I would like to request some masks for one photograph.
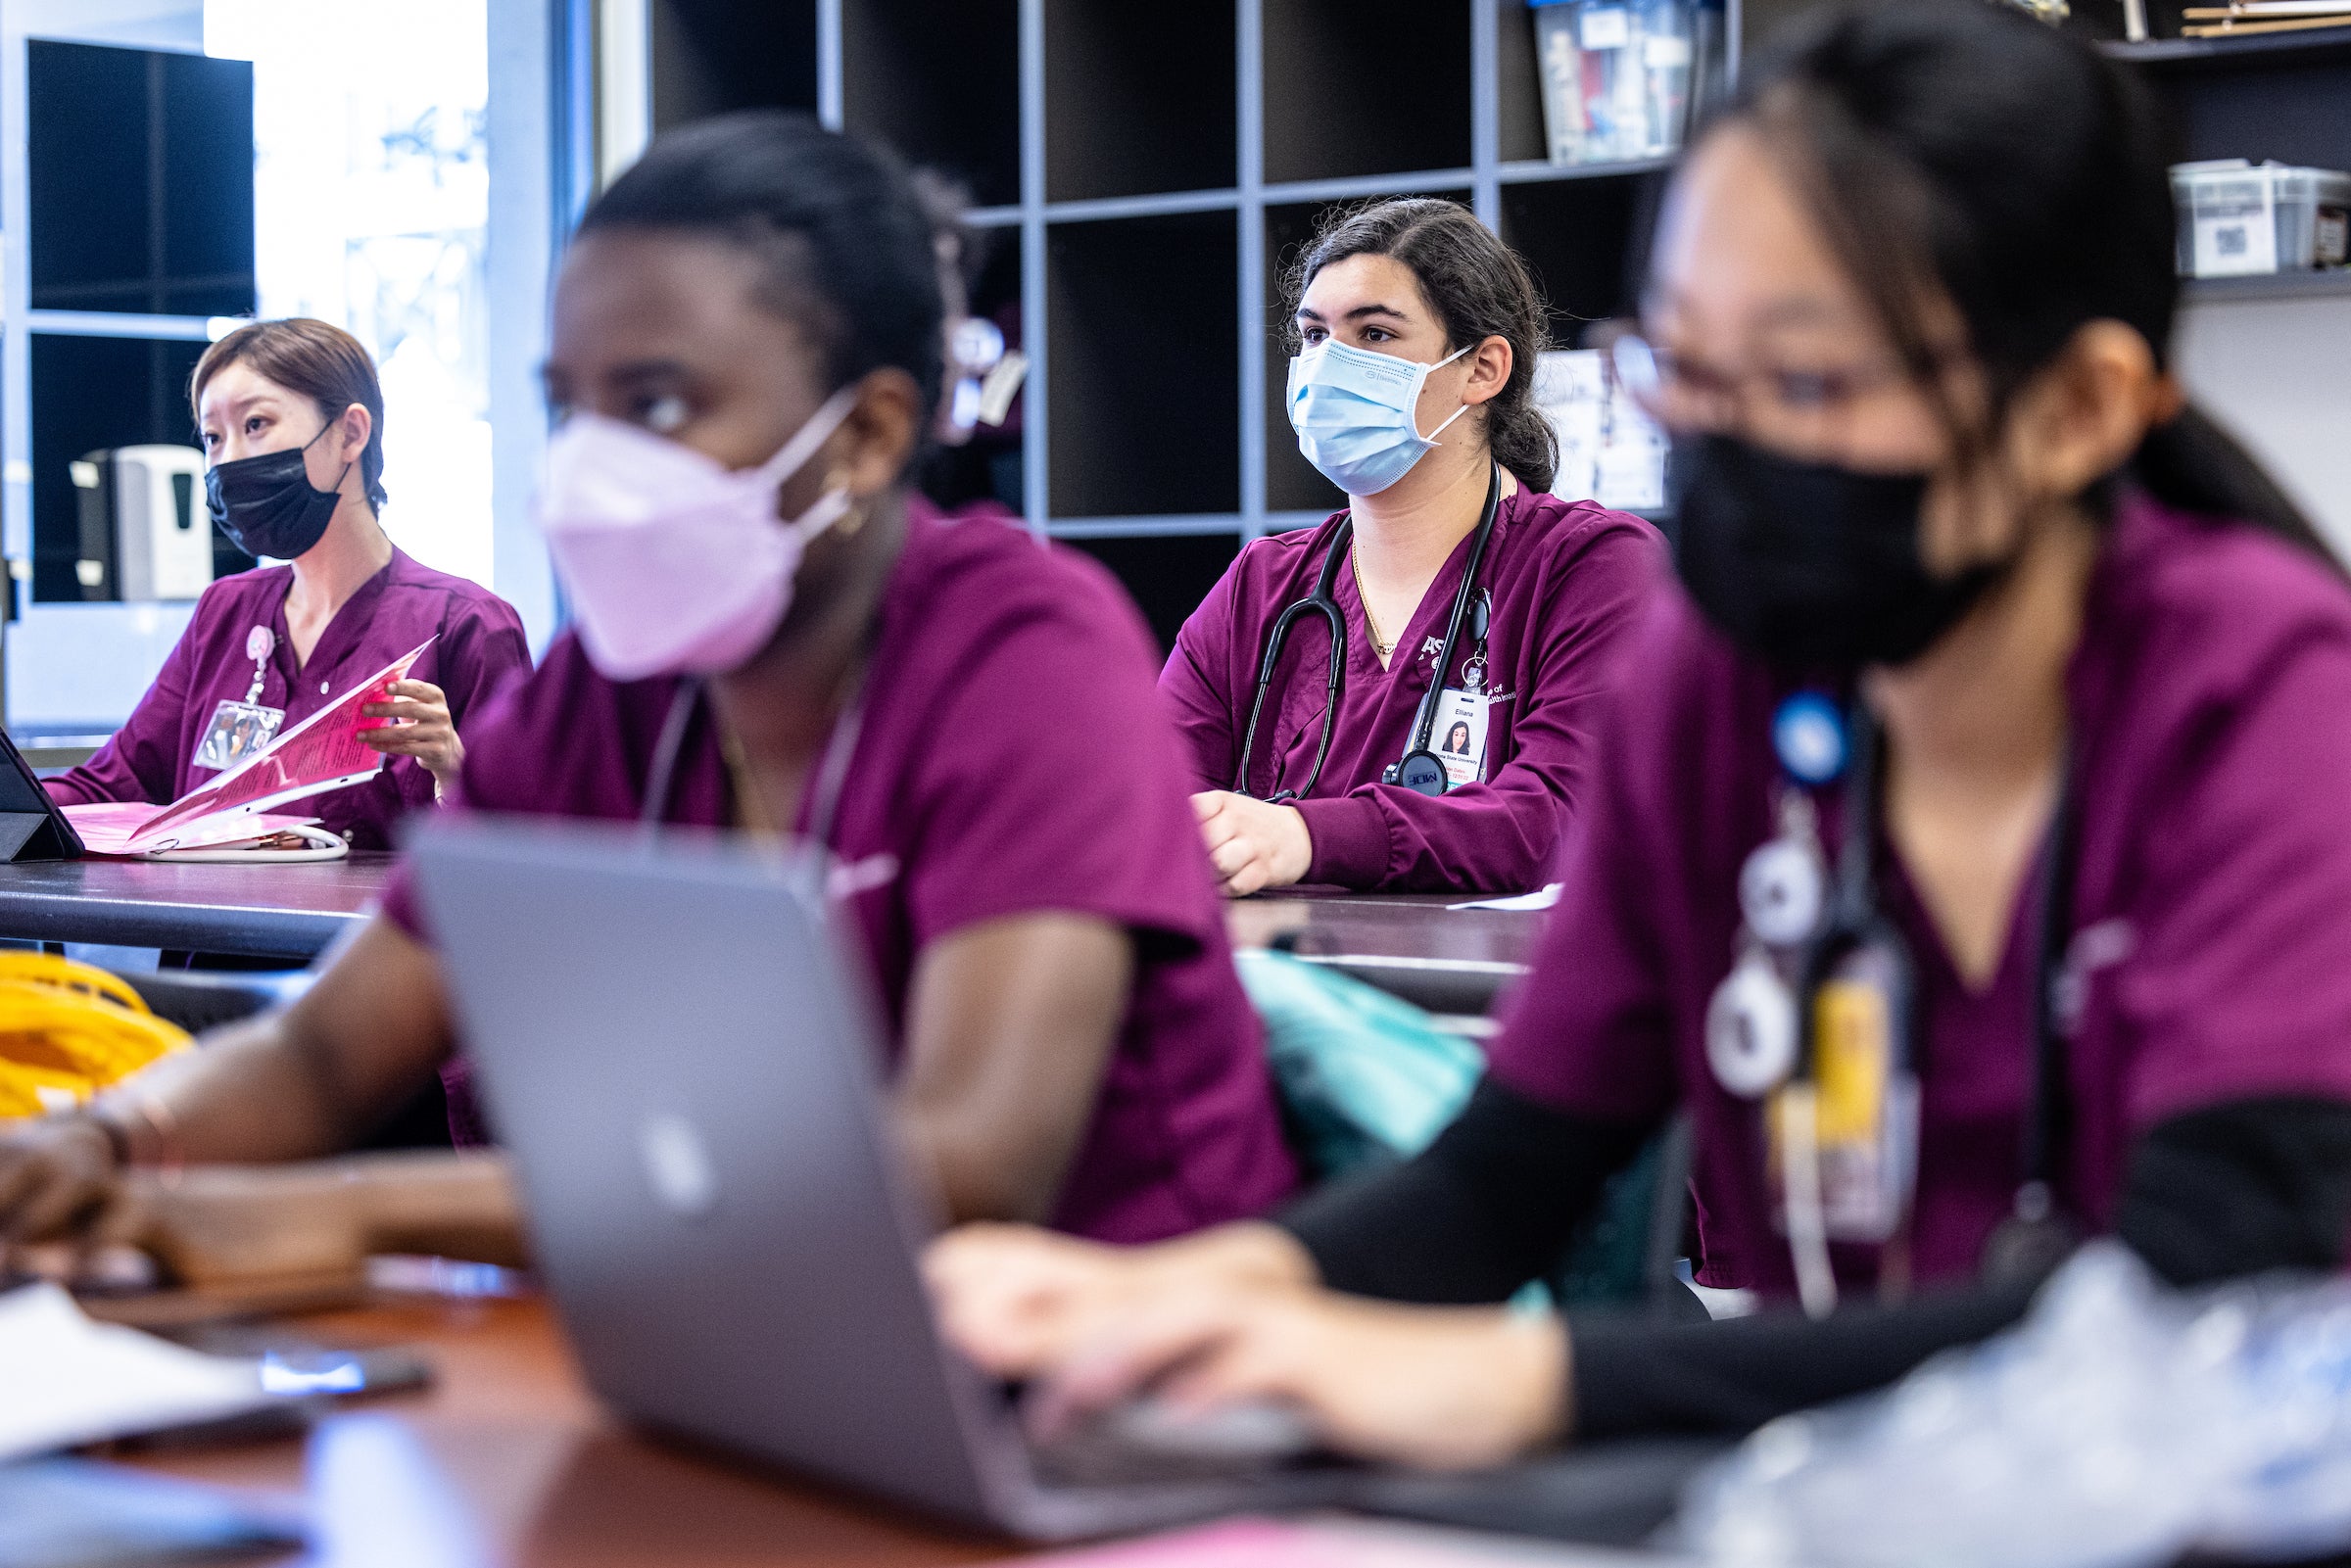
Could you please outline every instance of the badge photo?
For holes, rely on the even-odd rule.
[[[285,710],[223,698],[218,704],[192,760],[197,767],[218,771],[231,770],[271,744],[284,721]]]
[[[1431,748],[1445,770],[1449,788],[1484,780],[1490,703],[1485,692],[1447,689],[1441,694],[1431,735]]]

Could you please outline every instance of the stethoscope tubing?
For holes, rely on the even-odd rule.
[[[1337,571],[1352,545],[1352,513],[1342,513],[1311,594],[1286,606],[1268,632],[1231,788],[1236,793],[1249,793],[1248,773],[1263,708],[1291,630],[1302,615],[1318,614],[1329,629],[1331,643],[1326,698],[1315,760],[1302,787],[1278,790],[1268,799],[1276,803],[1311,795],[1331,748],[1343,689],[1347,642],[1346,623],[1333,593]],[[1450,671],[1477,586],[1499,507],[1502,481],[1499,465],[1490,459],[1489,488],[1461,583],[1452,605],[1437,669],[1418,704],[1404,758],[1427,750],[1445,680]],[[1386,770],[1390,783],[1401,762]]]
[[[1299,617],[1310,612],[1321,616],[1330,634],[1330,652],[1325,708],[1315,760],[1302,788],[1276,791],[1270,799],[1277,802],[1310,794],[1322,770],[1332,744],[1335,721],[1343,691],[1346,651],[1346,624],[1333,593],[1337,568],[1352,542],[1352,516],[1343,514],[1310,596],[1287,605],[1269,632],[1231,789],[1237,793],[1248,793],[1247,772],[1263,708],[1289,633]]]

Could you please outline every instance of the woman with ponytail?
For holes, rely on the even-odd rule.
[[[1438,199],[1401,199],[1337,214],[1305,252],[1289,278],[1294,346],[1286,399],[1302,451],[1349,499],[1322,525],[1253,542],[1183,628],[1160,682],[1189,742],[1206,843],[1227,894],[1304,881],[1362,889],[1518,891],[1545,883],[1590,767],[1590,734],[1616,648],[1663,565],[1655,532],[1638,518],[1548,496],[1558,458],[1552,431],[1531,395],[1537,356],[1546,345],[1544,308],[1522,262],[1463,207]],[[1321,585],[1337,614],[1297,616],[1285,641],[1275,623]],[[1465,574],[1473,603],[1440,672]],[[1462,753],[1437,748],[1458,723],[1471,736]]]
[[[2006,7],[1943,0],[1820,12],[1755,67],[1676,174],[1654,245],[1641,323],[1618,342],[1618,364],[1675,437],[1680,595],[1663,595],[1633,640],[1548,935],[1469,1105],[1424,1155],[1255,1222],[1134,1253],[1060,1246],[1002,1229],[949,1236],[934,1269],[963,1343],[1000,1371],[1065,1373],[1065,1408],[1166,1376],[1185,1403],[1275,1399],[1305,1409],[1335,1448],[1424,1464],[1489,1463],[1569,1436],[1754,1425],[1790,1408],[1860,1391],[2012,1321],[2077,1240],[2112,1236],[2173,1283],[2344,1266],[2351,1207],[2351,859],[2341,803],[2351,772],[2351,589],[2307,523],[2236,446],[2186,404],[2167,365],[2178,288],[2163,136],[2128,69]],[[1615,1171],[1673,1115],[1690,1121],[1698,1280],[1790,1307],[1732,1322],[1532,1317],[1497,1306],[1554,1261]]]

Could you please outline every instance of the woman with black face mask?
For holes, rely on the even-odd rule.
[[[1625,379],[1676,435],[1681,596],[1660,604],[1636,638],[1552,927],[1471,1104],[1423,1157],[1259,1222],[1127,1254],[997,1228],[950,1234],[932,1259],[951,1329],[980,1359],[1007,1373],[1054,1375],[1079,1406],[1159,1380],[1182,1402],[1288,1401],[1339,1449],[1424,1465],[1487,1464],[1569,1436],[1746,1425],[1892,1379],[1937,1349],[1997,1330],[2081,1236],[2114,1234],[2174,1282],[2342,1265],[2351,1202],[2351,850],[2339,805],[2351,766],[2351,587],[2307,525],[2239,450],[2185,404],[2166,362],[2178,289],[2162,137],[2136,82],[2083,43],[2000,7],[1942,3],[1829,12],[1756,67],[1677,173],[1655,240],[1642,322],[1617,344]],[[1608,1178],[1677,1113],[1690,1121],[1699,1280],[1789,1308],[1724,1323],[1517,1315],[1493,1306],[1553,1265]]]
[[[207,458],[206,495],[211,518],[247,553],[282,562],[213,583],[200,599],[188,628],[130,719],[88,762],[46,784],[60,803],[143,800],[163,805],[216,778],[401,656],[431,641],[387,701],[364,706],[362,739],[388,759],[372,780],[305,801],[300,808],[359,849],[389,849],[399,818],[439,798],[464,755],[457,728],[507,682],[530,671],[528,647],[514,609],[478,584],[423,567],[390,543],[376,516],[383,501],[382,396],[372,361],[356,338],[322,321],[298,318],[247,324],[208,348],[192,376],[191,399]]]

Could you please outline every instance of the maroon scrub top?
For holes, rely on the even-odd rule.
[[[2075,1127],[2059,1187],[2072,1212],[2109,1229],[2133,1142],[2158,1121],[2225,1102],[2278,1094],[2351,1100],[2351,839],[2342,806],[2351,773],[2351,588],[2307,552],[2251,527],[2188,517],[2126,496],[2089,585],[2082,640],[2067,672],[2077,828],[2068,959],[2060,974]],[[1500,1080],[1536,1100],[1589,1117],[1650,1121],[1683,1105],[1693,1114],[1703,1284],[1792,1293],[1787,1244],[1773,1223],[1759,1109],[1717,1085],[1703,1056],[1703,1012],[1734,958],[1739,868],[1768,833],[1776,773],[1767,731],[1782,687],[1743,660],[1676,594],[1644,618],[1585,817],[1570,846],[1561,899],[1491,1060]],[[2021,889],[1996,975],[1981,994],[1965,985],[1881,831],[1882,905],[1916,958],[1923,1109],[1913,1261],[1923,1283],[1968,1278],[2019,1184],[2033,1053],[2030,998],[2039,946],[2038,865]],[[1876,1249],[1834,1248],[1839,1276],[1859,1285],[1876,1278]],[[1835,843],[1840,790],[1823,791],[1824,840]]]
[[[923,950],[957,929],[994,918],[1052,910],[1101,917],[1136,933],[1132,994],[1092,1119],[1053,1218],[1058,1227],[1102,1239],[1139,1243],[1264,1212],[1296,1184],[1256,1018],[1238,983],[1173,737],[1153,697],[1150,637],[1118,587],[1096,566],[995,516],[942,517],[919,499],[909,503],[909,538],[883,595],[862,719],[830,839],[888,1018],[892,1057],[901,1050],[909,987]],[[467,756],[460,794],[468,809],[630,820],[640,817],[653,750],[679,683],[668,677],[618,685],[596,673],[574,637],[563,636],[536,674],[493,712]],[[737,821],[729,772],[706,702],[686,735],[666,822],[724,827]],[[421,937],[420,914],[404,875],[387,893],[386,914]]]
[[[129,719],[87,762],[45,783],[51,797],[62,803],[145,800],[161,806],[222,775],[193,762],[221,699],[245,701],[256,672],[247,642],[255,627],[268,627],[274,640],[258,702],[285,710],[282,734],[429,639],[437,639],[410,670],[410,678],[441,688],[460,733],[470,739],[469,720],[497,693],[531,668],[528,646],[518,615],[504,599],[472,582],[424,567],[395,547],[391,559],[335,612],[305,664],[296,663],[283,608],[294,570],[288,564],[259,569],[216,581],[201,595],[189,625]],[[435,799],[431,773],[411,757],[390,757],[374,779],[299,802],[288,810],[312,816],[360,849],[390,849],[401,818]]]
[[[1417,705],[1428,688],[1471,545],[1465,538],[1433,580],[1384,670],[1371,647],[1353,572],[1342,564],[1331,591],[1351,632],[1331,752],[1310,797],[1296,803],[1309,828],[1315,856],[1304,881],[1366,890],[1527,891],[1550,880],[1559,840],[1588,784],[1593,730],[1618,653],[1642,604],[1665,578],[1659,536],[1640,518],[1522,489],[1501,501],[1479,579],[1494,600],[1488,646],[1489,724],[1485,780],[1431,797],[1378,781],[1404,754]],[[1344,512],[1318,526],[1252,542],[1182,628],[1159,684],[1189,744],[1196,789],[1232,788],[1268,632],[1286,606],[1311,595]],[[1302,784],[1312,768],[1325,711],[1331,641],[1323,619],[1310,616],[1295,621],[1260,723],[1245,791],[1260,797]],[[1466,630],[1446,685],[1458,689],[1471,650]]]

